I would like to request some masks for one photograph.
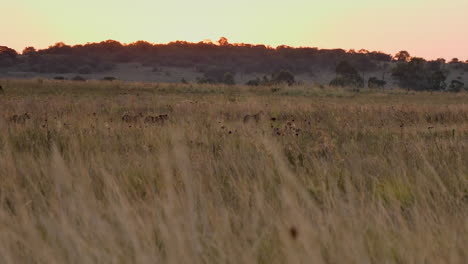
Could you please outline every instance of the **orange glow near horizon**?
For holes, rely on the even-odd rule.
[[[71,45],[114,39],[123,43],[130,43],[140,40],[156,43],[167,43],[178,40],[198,42],[208,39],[215,41],[224,35],[232,43],[262,44],[272,46],[286,45],[294,47],[315,47],[327,49],[335,48],[377,51],[393,54],[401,50],[408,50],[412,55],[433,59],[441,57],[449,60],[454,57],[464,60],[468,60],[468,36],[464,31],[468,26],[468,22],[464,14],[468,9],[468,0],[448,0],[444,2],[432,0],[398,0],[390,1],[360,0],[351,1],[337,0],[322,1],[314,0],[292,0],[287,2],[271,0],[246,0],[228,1],[200,0],[196,1],[176,0],[168,1],[156,0],[82,0],[72,6],[65,0],[15,0],[2,4],[2,14],[0,21],[1,25],[10,25],[0,27],[0,45],[8,46],[20,52],[27,46],[45,48],[57,42],[62,42]]]

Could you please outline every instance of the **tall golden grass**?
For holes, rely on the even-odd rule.
[[[468,93],[409,93],[399,90],[354,92],[350,90],[302,86],[292,87],[242,87],[104,82],[71,83],[67,82],[0,80],[6,94],[0,95],[0,263],[468,263]],[[169,114],[169,120],[163,124],[122,122],[121,116],[127,113],[148,115]],[[244,124],[243,116],[260,112],[266,113],[260,121]],[[8,121],[11,115],[27,113],[32,117],[23,124]]]

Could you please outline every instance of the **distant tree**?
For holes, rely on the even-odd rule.
[[[31,55],[36,54],[37,51],[36,50],[34,47],[27,47],[22,51],[22,55]]]
[[[105,77],[101,80],[108,81],[113,81],[117,80],[117,78],[112,76],[107,76]]]
[[[49,47],[45,52],[49,54],[59,55],[71,55],[73,50],[74,49],[70,46],[62,42],[59,42],[54,45]]]
[[[464,83],[458,80],[452,80],[450,85],[449,87],[449,91],[454,92],[460,92],[463,87],[464,87]]]
[[[393,69],[392,76],[398,80],[400,86],[403,88],[418,90],[442,90],[446,88],[445,79],[446,81],[447,73],[442,69],[442,65],[440,63],[428,62],[421,58],[413,57],[410,62],[401,62]]]
[[[289,85],[293,85],[295,82],[295,78],[293,74],[289,71],[285,70],[281,70],[277,72],[272,74],[272,77],[271,82],[276,83],[285,83]]]
[[[402,62],[406,62],[410,61],[411,57],[408,51],[401,51],[397,53],[394,57],[395,60]]]
[[[218,44],[221,46],[229,46],[229,43],[227,38],[223,37],[222,37],[218,40]]]
[[[335,71],[337,75],[345,76],[349,76],[358,75],[358,73],[357,71],[349,62],[345,61],[341,61],[336,67]]]
[[[223,79],[223,83],[229,85],[234,85],[235,83],[235,79],[233,74],[229,72],[226,72],[224,75]]]
[[[16,62],[18,53],[13,49],[9,48],[5,46],[0,46],[0,67],[6,67],[11,66]]]
[[[336,66],[335,71],[337,76],[330,83],[331,86],[350,87],[355,87],[360,88],[364,87],[364,79],[360,76],[358,72],[349,62],[345,61],[342,61]]]
[[[246,84],[246,85],[251,86],[258,86],[260,85],[262,81],[261,82],[260,78],[255,78],[257,79],[249,80]]]
[[[453,64],[461,63],[460,62],[458,58],[452,58],[452,60],[448,63]]]
[[[445,64],[446,62],[447,61],[443,58],[438,58],[436,61],[442,64]]]
[[[73,81],[77,81],[82,82],[86,81],[86,79],[80,76],[76,76],[71,79]]]
[[[375,77],[370,77],[368,81],[368,88],[384,88],[386,84],[386,81],[382,80],[379,79]]]
[[[9,48],[5,46],[0,46],[0,56],[5,57],[9,57],[13,59],[15,59],[16,58],[18,54],[17,53],[14,49]]]

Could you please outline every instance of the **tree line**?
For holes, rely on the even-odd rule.
[[[294,84],[294,74],[308,73],[312,74],[325,71],[336,71],[336,78],[331,81],[329,85],[363,87],[367,84],[370,88],[385,86],[386,82],[383,78],[372,77],[365,81],[362,72],[390,71],[402,88],[421,90],[425,89],[438,90],[445,89],[454,83],[446,84],[449,65],[468,71],[468,63],[454,59],[448,63],[443,60],[427,61],[421,58],[413,58],[407,51],[402,51],[393,56],[382,52],[362,50],[324,49],[301,47],[297,48],[286,46],[273,47],[240,43],[231,44],[225,37],[216,42],[204,42],[194,43],[183,41],[177,41],[166,44],[154,44],[144,41],[139,41],[129,44],[123,44],[114,40],[70,46],[63,43],[58,43],[45,49],[37,50],[33,47],[27,47],[20,54],[11,48],[0,46],[0,67],[30,72],[63,74],[68,73],[90,74],[112,70],[118,63],[139,63],[145,66],[152,67],[156,72],[159,67],[186,67],[204,74],[197,81],[201,83],[218,83],[235,84],[235,73],[272,73],[271,75],[249,81],[249,85],[271,84],[279,81]]]

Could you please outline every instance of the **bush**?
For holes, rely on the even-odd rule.
[[[335,78],[331,81],[329,85],[331,86],[340,87],[350,87],[363,88],[364,86],[364,80],[358,75],[354,76],[339,76]]]
[[[231,73],[230,72],[226,72],[224,75],[223,79],[223,83],[227,85],[234,85],[235,83],[234,75]]]
[[[111,76],[106,76],[108,77],[105,77],[101,80],[108,81],[112,81],[116,80],[116,78]]]
[[[348,87],[352,87],[363,88],[364,86],[364,79],[359,75],[357,70],[350,64],[346,61],[342,61],[336,66],[335,70],[337,77],[333,79],[330,83],[330,86]]]
[[[368,81],[368,88],[384,88],[386,84],[386,81],[377,79],[376,77],[370,77]]]
[[[445,81],[447,77],[447,72],[442,70],[442,64],[438,63],[431,62],[427,62],[421,58],[412,58],[410,62],[399,62],[393,70],[392,75],[394,78],[398,80],[399,84],[402,88],[417,90],[442,90],[446,88]]]
[[[289,85],[293,85],[295,82],[295,78],[293,74],[289,71],[285,70],[282,70],[273,74],[272,73],[272,78],[271,82],[275,84],[286,83]]]
[[[83,82],[87,80],[86,79],[80,76],[76,76],[74,77],[70,80],[75,81],[79,81]]]
[[[449,86],[449,91],[454,92],[460,92],[463,87],[464,87],[464,83],[458,80],[452,80],[450,85]]]
[[[261,80],[259,78],[255,78],[257,79],[249,80],[246,84],[246,85],[251,86],[259,86],[261,84]]]

